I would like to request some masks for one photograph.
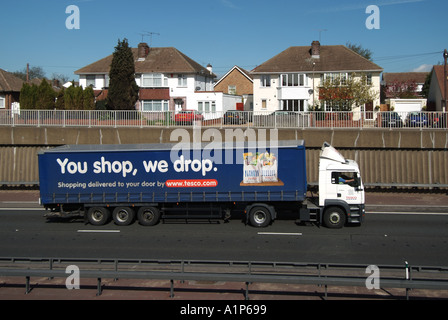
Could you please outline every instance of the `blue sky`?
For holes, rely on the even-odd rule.
[[[71,78],[78,79],[72,72],[112,53],[119,39],[127,38],[132,47],[136,47],[142,39],[141,33],[150,32],[160,33],[152,37],[152,46],[157,47],[171,46],[175,47],[202,65],[212,64],[216,74],[222,75],[236,64],[250,70],[291,46],[305,46],[320,38],[322,45],[344,45],[348,42],[361,45],[373,52],[374,61],[388,72],[425,71],[432,65],[443,61],[442,52],[448,45],[446,14],[448,10],[448,0],[315,0],[311,1],[271,0],[176,0],[154,1],[132,0],[122,1],[106,0],[16,0],[2,3],[0,25],[0,68],[9,71],[22,70],[28,62],[32,66],[41,66],[50,78],[53,73],[64,74]],[[76,5],[80,11],[80,29],[66,29],[66,19],[71,15],[66,13],[68,5]],[[379,7],[380,29],[369,30],[366,26],[366,21],[370,15],[365,10],[371,4]],[[149,43],[150,37],[143,37],[144,41]]]

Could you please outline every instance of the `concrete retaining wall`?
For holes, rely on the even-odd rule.
[[[359,129],[344,130],[338,129],[314,130],[278,129],[274,130],[217,129],[203,128],[199,130],[180,128],[85,128],[17,127],[13,128],[3,127],[0,131],[0,184],[12,185],[19,184],[35,184],[38,180],[37,151],[48,146],[71,144],[117,144],[146,143],[178,143],[180,136],[189,138],[198,137],[207,142],[212,137],[221,136],[224,141],[247,139],[245,136],[257,135],[260,140],[276,138],[280,140],[303,139],[308,149],[307,156],[307,173],[309,182],[317,182],[319,149],[326,140],[338,149],[348,158],[356,160],[360,166],[364,181],[367,185],[376,186],[435,187],[448,188],[448,131],[432,130],[381,130]]]

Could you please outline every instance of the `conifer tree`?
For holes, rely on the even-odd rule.
[[[107,100],[107,103],[110,109],[115,110],[135,110],[135,105],[138,99],[139,88],[135,81],[135,70],[134,59],[132,51],[128,44],[128,40],[124,39],[123,41],[118,40],[118,44],[115,49],[109,75],[110,77],[110,82]]]

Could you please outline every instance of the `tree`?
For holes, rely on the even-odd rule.
[[[34,84],[31,85],[27,83],[24,83],[21,89],[20,96],[20,108],[25,110],[36,109],[37,93],[38,87]]]
[[[38,85],[37,92],[37,98],[35,107],[40,110],[49,110],[54,109],[55,105],[55,99],[56,95],[54,90],[50,85],[44,78],[39,86]]]
[[[33,67],[29,68],[29,80],[36,79],[41,79],[45,78],[45,73],[42,67],[36,66],[38,67]],[[27,77],[27,68],[25,68],[21,71],[19,71],[13,72],[14,75],[18,77],[24,81],[26,81]]]
[[[118,40],[118,44],[115,48],[109,74],[110,78],[110,82],[107,100],[108,106],[113,110],[133,110],[138,98],[139,88],[135,81],[135,73],[134,56],[126,38],[122,41]]]
[[[389,96],[393,98],[408,99],[417,98],[418,91],[417,93],[418,86],[415,80],[408,80],[406,81],[393,81],[393,82],[386,85],[386,91],[388,95]]]
[[[64,99],[65,105],[65,109],[68,110],[83,110],[83,96],[84,96],[82,87],[77,87],[71,86],[65,90]]]
[[[379,93],[374,91],[372,84],[368,84],[367,77],[365,74],[358,75],[355,73],[351,73],[348,78],[342,78],[339,76],[323,80],[319,88],[319,100],[326,103],[327,109],[334,111],[351,111],[355,107],[359,107],[365,104],[373,101],[378,98]]]
[[[349,42],[347,42],[346,45],[349,49],[357,53],[367,59],[371,61],[372,61],[372,58],[373,54],[371,50],[367,49],[365,49],[360,45],[353,44]]]
[[[85,88],[83,92],[83,110],[94,110],[95,108],[95,97],[93,89],[89,86],[90,87]]]
[[[429,96],[429,91],[431,83],[432,76],[433,74],[433,70],[431,70],[431,71],[427,76],[425,80],[425,82],[422,88],[422,89],[421,93],[422,97],[427,99]]]

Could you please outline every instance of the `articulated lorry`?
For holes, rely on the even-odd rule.
[[[285,211],[302,222],[314,222],[332,228],[340,228],[349,223],[361,224],[365,214],[365,194],[358,165],[353,160],[347,160],[334,148],[326,143],[322,146],[319,163],[318,197],[307,196],[306,153],[304,141],[281,141],[270,147],[267,142],[254,145],[247,143],[174,144],[136,145],[69,145],[45,150],[38,153],[40,189],[40,202],[47,210],[46,217],[82,217],[94,225],[103,225],[112,220],[118,225],[130,225],[135,219],[143,226],[153,226],[163,219],[210,219],[215,218],[227,220],[242,213],[242,220],[256,227],[267,227]]]

